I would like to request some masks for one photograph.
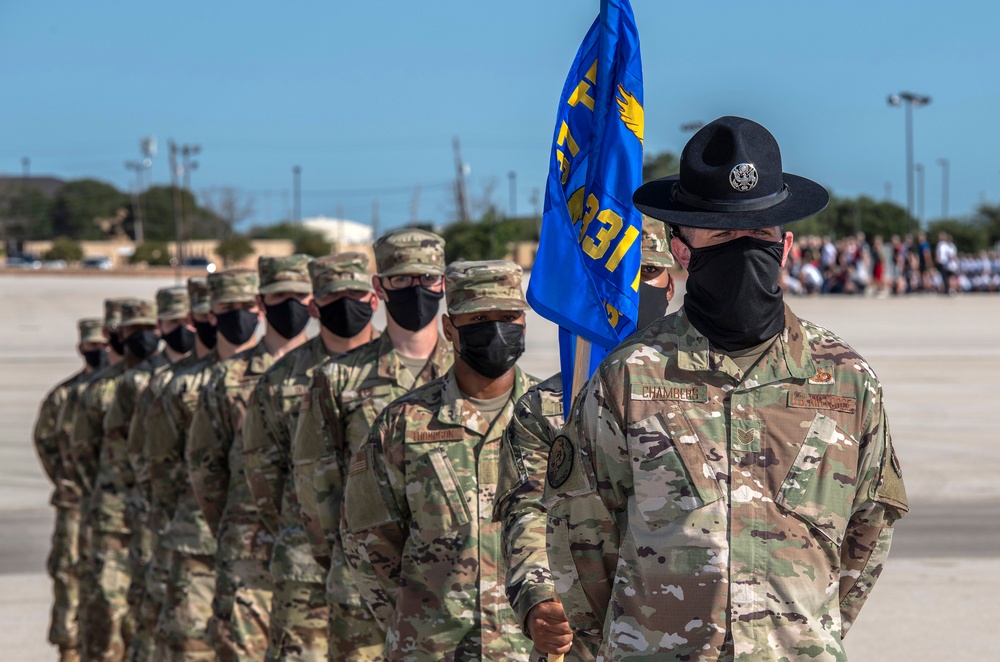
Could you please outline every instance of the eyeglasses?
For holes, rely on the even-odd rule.
[[[423,287],[428,289],[436,287],[442,283],[443,276],[439,275],[430,274],[412,275],[405,274],[389,276],[383,280],[389,285],[389,289],[405,289],[411,287],[417,282]]]

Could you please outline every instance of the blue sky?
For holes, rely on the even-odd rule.
[[[302,166],[303,216],[338,214],[368,222],[377,197],[383,229],[408,222],[415,186],[420,185],[419,218],[445,221],[453,212],[448,185],[454,176],[452,137],[460,137],[472,199],[484,199],[492,185],[492,199],[504,210],[508,205],[508,172],[517,172],[517,210],[531,211],[533,191],[543,192],[558,95],[581,38],[598,12],[598,0],[288,1],[129,3],[94,0],[87,2],[0,2],[0,173],[20,174],[22,156],[30,157],[32,174],[100,178],[126,189],[132,179],[123,162],[138,157],[139,138],[155,134],[161,147],[151,172],[156,183],[168,182],[167,138],[203,146],[193,181],[195,192],[234,186],[255,200],[255,222],[277,221],[291,210],[292,165]],[[735,113],[763,123],[779,138],[786,170],[816,179],[838,194],[883,197],[889,181],[894,201],[905,203],[904,112],[885,103],[888,93],[910,90],[933,96],[932,104],[914,112],[916,161],[926,167],[925,218],[934,219],[941,213],[941,156],[951,161],[951,215],[969,214],[980,201],[1000,202],[997,115],[1000,108],[1000,3],[988,2],[686,2],[633,0],[644,64],[647,153],[683,147],[682,123]]]

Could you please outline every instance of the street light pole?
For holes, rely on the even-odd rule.
[[[922,225],[924,218],[924,180],[924,166],[918,163],[914,165],[914,170],[916,174],[917,181],[917,185],[916,189],[917,193],[917,216],[918,224]]]
[[[907,212],[911,219],[914,217],[913,156],[912,115],[912,110],[914,106],[918,108],[931,103],[931,97],[910,92],[901,92],[897,94],[890,94],[887,100],[889,105],[894,106],[905,105],[906,171],[907,193]]]
[[[516,207],[516,172],[512,171],[508,172],[509,186],[509,214],[510,218],[514,218],[517,216]]]
[[[937,162],[942,168],[942,219],[946,220],[948,219],[949,195],[949,177],[950,163],[948,159],[944,158],[938,158]]]
[[[293,221],[297,223],[301,221],[301,167],[297,165],[292,168],[293,176],[293,191],[294,203]]]
[[[136,178],[135,190],[133,194],[134,220],[134,239],[137,246],[144,242],[144,233],[143,220],[139,195],[140,197],[143,180],[143,172],[144,168],[143,164],[137,161],[128,161],[124,164],[127,169],[135,172]]]

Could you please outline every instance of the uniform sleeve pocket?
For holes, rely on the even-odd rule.
[[[344,510],[347,527],[353,534],[393,521],[382,488],[375,473],[373,463],[374,449],[371,445],[367,445],[351,457],[348,481],[346,486]]]
[[[468,524],[471,520],[469,507],[457,475],[444,447],[438,446],[417,457],[413,466],[413,474],[407,477],[407,498],[417,534],[432,537],[439,532],[451,530]]]
[[[508,430],[503,436],[501,443],[499,457],[498,480],[494,501],[494,521],[500,521],[502,514],[501,510],[503,505],[512,494],[528,481],[528,475],[522,459],[514,446]]]
[[[802,519],[838,546],[842,544],[853,503],[857,477],[858,443],[838,426],[835,420],[818,412],[810,425],[805,438],[775,500],[776,504]]]

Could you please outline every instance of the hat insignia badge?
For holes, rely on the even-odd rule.
[[[758,174],[754,165],[750,163],[739,163],[731,170],[729,178],[731,186],[736,190],[743,192],[748,191],[754,188],[758,182]]]

